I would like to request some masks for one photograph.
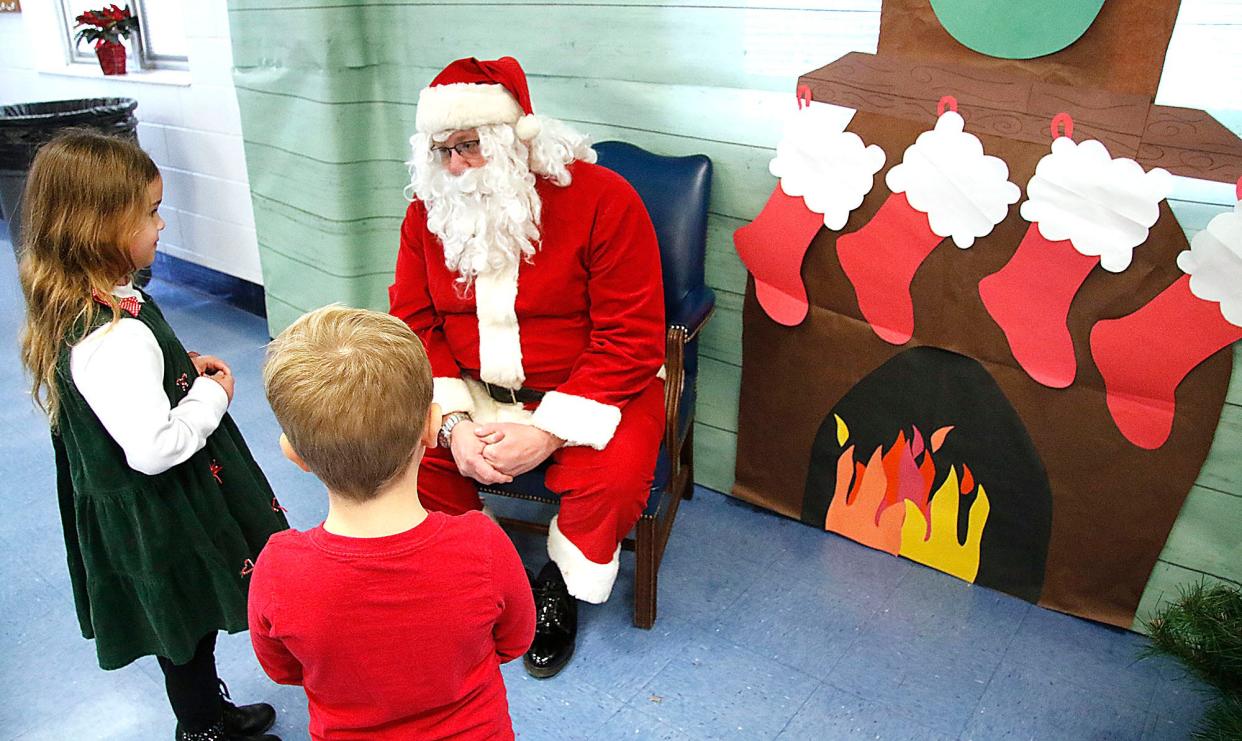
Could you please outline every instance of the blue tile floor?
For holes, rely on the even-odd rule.
[[[703,489],[682,508],[662,569],[659,619],[651,632],[630,626],[633,560],[625,556],[616,592],[605,606],[583,606],[578,651],[571,665],[554,680],[531,680],[517,662],[504,668],[514,725],[521,739],[1183,739],[1203,708],[1197,685],[1166,659],[1138,659],[1143,637],[1051,612],[765,512]],[[11,251],[0,242],[0,331],[9,350],[0,354],[0,468],[6,507],[0,521],[0,593],[0,739],[170,739],[174,730],[157,665],[149,657],[114,673],[97,669],[91,644],[80,637],[73,612],[55,501],[52,456],[45,423],[30,403],[14,344],[22,311]],[[321,486],[280,457],[278,430],[263,397],[259,372],[266,335],[266,322],[196,292],[156,280],[151,288],[187,347],[219,355],[230,362],[239,380],[232,412],[298,528],[314,526],[326,512]],[[302,690],[270,684],[254,660],[245,634],[221,637],[218,653],[221,674],[239,701],[268,700],[281,711],[277,731],[286,739],[306,738],[307,710]],[[520,538],[517,545],[532,568],[544,563],[538,538]]]

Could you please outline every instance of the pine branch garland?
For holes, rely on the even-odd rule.
[[[1237,741],[1242,738],[1242,698],[1236,696],[1230,697],[1223,697],[1207,710],[1199,728],[1195,731],[1194,738],[1200,741]]]
[[[1150,655],[1167,654],[1177,659],[1197,676],[1217,690],[1219,697],[1206,713],[1194,737],[1203,741],[1236,741],[1242,738],[1242,590],[1230,586],[1201,582],[1183,588],[1180,599],[1169,604],[1146,624],[1152,644],[1145,652]]]

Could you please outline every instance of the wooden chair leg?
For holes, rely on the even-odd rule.
[[[658,573],[657,549],[658,545],[657,519],[648,517],[641,517],[637,524],[635,552],[636,556],[635,597],[633,623],[636,628],[652,629],[656,617]]]
[[[694,491],[694,424],[693,420],[690,424],[688,432],[681,451],[682,462],[682,466],[688,473],[688,483],[682,495],[684,500],[688,500],[692,499]]]

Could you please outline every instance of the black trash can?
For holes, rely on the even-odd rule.
[[[8,220],[9,234],[15,253],[20,252],[21,234],[21,199],[28,171],[37,150],[62,130],[71,127],[87,128],[137,141],[135,110],[138,101],[130,98],[112,97],[15,104],[0,106],[0,207]]]

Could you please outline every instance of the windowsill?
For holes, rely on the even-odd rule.
[[[75,63],[59,67],[39,69],[40,74],[68,77],[104,80],[133,83],[186,87],[190,86],[192,81],[189,70],[157,69],[145,70],[141,69],[129,71],[123,75],[104,75],[98,64]]]

